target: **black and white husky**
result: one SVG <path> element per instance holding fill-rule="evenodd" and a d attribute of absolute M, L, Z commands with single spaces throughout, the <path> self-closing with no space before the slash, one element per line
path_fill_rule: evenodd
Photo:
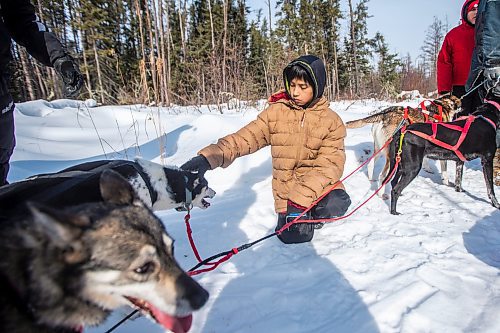
<path fill-rule="evenodd" d="M 99 188 L 99 179 L 103 171 L 110 169 L 120 174 L 130 183 L 141 200 L 147 204 L 153 211 L 173 209 L 181 210 L 191 207 L 207 208 L 211 204 L 205 199 L 214 197 L 215 193 L 208 185 L 206 179 L 193 172 L 182 170 L 174 166 L 166 167 L 150 161 L 139 159 L 133 161 L 123 160 L 102 160 L 89 162 L 73 166 L 55 173 L 37 175 L 24 180 L 0 187 L 0 215 L 9 214 L 9 212 L 17 210 L 19 205 L 28 200 L 48 204 L 54 207 L 62 207 L 89 202 L 103 201 Z"/>

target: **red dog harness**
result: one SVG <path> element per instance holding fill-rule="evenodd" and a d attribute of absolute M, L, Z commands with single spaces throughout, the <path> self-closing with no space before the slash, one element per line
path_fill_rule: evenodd
<path fill-rule="evenodd" d="M 431 123 L 432 133 L 434 134 L 430 135 L 414 130 L 408 130 L 408 131 L 433 143 L 443 148 L 453 151 L 461 161 L 466 161 L 466 159 L 460 151 L 458 150 L 461 145 L 465 139 L 467 135 L 471 125 L 475 120 L 477 118 L 483 119 L 491 125 L 496 131 L 496 124 L 491 120 L 481 115 L 477 116 L 470 115 L 462 117 L 456 120 L 466 120 L 466 121 L 463 127 L 455 125 L 448 123 L 438 122 L 440 123 L 435 122 Z M 460 136 L 455 145 L 451 145 L 436 138 L 438 125 L 445 127 L 449 129 L 461 132 Z M 500 110 L 500 105 L 494 101 L 490 101 L 486 100 L 485 102 L 493 105 Z M 401 131 L 406 132 L 406 127 Z"/>
<path fill-rule="evenodd" d="M 424 122 L 441 122 L 443 121 L 442 110 L 442 106 L 437 104 L 432 101 L 428 100 L 425 100 L 420 103 L 418 107 L 423 114 L 424 116 Z M 413 123 L 409 115 L 409 111 L 408 107 L 404 107 L 404 119 L 408 121 L 409 125 Z M 432 113 L 427 110 L 426 102 L 436 106 L 438 110 L 438 112 L 436 113 Z"/>
<path fill-rule="evenodd" d="M 466 160 L 462 153 L 458 150 L 460 146 L 464 140 L 468 132 L 471 125 L 474 121 L 476 117 L 471 115 L 467 117 L 462 117 L 459 119 L 465 118 L 466 122 L 463 127 L 446 123 L 431 123 L 433 135 L 429 135 L 415 130 L 408 130 L 408 131 L 433 143 L 443 148 L 453 151 L 461 161 L 466 161 Z M 461 132 L 460 136 L 455 145 L 451 145 L 436 138 L 438 125 L 440 125 L 453 130 Z"/>
<path fill-rule="evenodd" d="M 441 122 L 443 121 L 442 110 L 442 106 L 435 103 L 432 101 L 426 100 L 421 102 L 419 106 L 420 106 L 421 110 L 424 115 L 425 122 L 429 122 L 429 117 L 433 118 L 432 122 L 433 121 Z M 427 102 L 437 107 L 438 111 L 437 113 L 431 114 L 431 112 L 427 110 L 426 103 Z"/>

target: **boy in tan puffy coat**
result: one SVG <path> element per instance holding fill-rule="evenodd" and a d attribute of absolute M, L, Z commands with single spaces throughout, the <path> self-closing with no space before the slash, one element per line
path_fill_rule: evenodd
<path fill-rule="evenodd" d="M 180 167 L 186 170 L 197 171 L 202 175 L 208 170 L 218 167 L 227 167 L 238 157 L 250 154 L 266 146 L 271 145 L 273 172 L 272 186 L 275 203 L 275 209 L 278 214 L 277 231 L 288 221 L 302 212 L 341 178 L 345 162 L 344 139 L 346 132 L 345 126 L 339 116 L 329 108 L 329 102 L 323 95 L 326 79 L 326 72 L 323 62 L 314 55 L 305 55 L 291 62 L 284 70 L 283 74 L 285 89 L 269 97 L 269 106 L 259 114 L 257 118 L 236 132 L 219 139 L 217 143 L 208 146 L 199 151 L 198 155 Z M 300 219 L 323 219 L 345 214 L 351 202 L 341 183 L 305 215 Z M 322 224 L 315 225 L 304 223 L 300 223 L 292 226 L 278 236 L 284 243 L 298 243 L 310 241 L 314 233 L 314 228 L 320 228 Z"/>

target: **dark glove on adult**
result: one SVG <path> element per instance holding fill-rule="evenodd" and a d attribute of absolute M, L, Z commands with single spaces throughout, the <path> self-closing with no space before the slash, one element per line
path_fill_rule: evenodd
<path fill-rule="evenodd" d="M 202 178 L 206 172 L 206 171 L 211 169 L 211 167 L 207 159 L 202 155 L 196 155 L 198 156 L 192 158 L 181 166 L 180 168 L 183 170 L 197 172 L 199 177 Z"/>
<path fill-rule="evenodd" d="M 496 66 L 498 67 L 487 68 L 484 70 L 483 75 L 485 79 L 485 81 L 484 85 L 487 91 L 498 97 L 500 97 L 500 66 Z"/>
<path fill-rule="evenodd" d="M 83 85 L 83 77 L 79 70 L 77 65 L 72 57 L 68 55 L 55 59 L 53 66 L 56 72 L 62 77 L 64 85 L 63 90 L 64 97 L 69 98 L 76 97 L 79 93 Z"/>

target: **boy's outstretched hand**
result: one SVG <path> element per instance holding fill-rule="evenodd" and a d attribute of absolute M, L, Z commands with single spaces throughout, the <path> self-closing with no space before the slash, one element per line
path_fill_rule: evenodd
<path fill-rule="evenodd" d="M 192 158 L 181 166 L 180 168 L 183 170 L 197 172 L 199 177 L 203 177 L 206 172 L 206 171 L 211 169 L 211 167 L 207 159 L 202 155 L 196 155 L 198 156 Z"/>

